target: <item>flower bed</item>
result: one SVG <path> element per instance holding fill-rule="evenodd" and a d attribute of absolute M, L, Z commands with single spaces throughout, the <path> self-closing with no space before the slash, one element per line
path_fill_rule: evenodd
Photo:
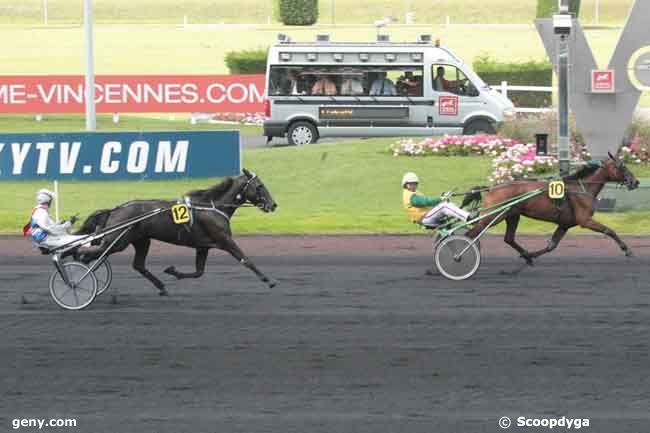
<path fill-rule="evenodd" d="M 493 135 L 451 136 L 446 135 L 439 139 L 431 138 L 427 138 L 417 142 L 412 139 L 404 139 L 391 146 L 391 150 L 394 156 L 430 156 L 434 155 L 445 156 L 496 156 L 517 143 L 517 141 Z"/>
<path fill-rule="evenodd" d="M 391 146 L 393 156 L 485 156 L 492 157 L 492 172 L 488 179 L 491 183 L 500 183 L 517 179 L 523 179 L 545 175 L 550 175 L 558 169 L 558 161 L 556 156 L 537 156 L 535 144 L 526 144 L 510 139 L 494 135 L 482 135 L 480 136 L 444 136 L 438 139 L 430 138 L 419 141 L 411 139 L 403 139 Z M 591 159 L 589 153 L 584 149 L 577 149 L 579 145 L 573 144 L 574 162 Z"/>
<path fill-rule="evenodd" d="M 227 112 L 229 113 L 215 113 L 212 118 L 213 121 L 236 122 L 249 125 L 257 125 L 261 126 L 265 118 L 263 113 L 233 113 Z"/>
<path fill-rule="evenodd" d="M 540 156 L 536 155 L 536 148 L 534 144 L 528 144 L 518 143 L 500 154 L 492 160 L 492 166 L 493 170 L 488 180 L 494 183 L 500 183 L 517 179 L 523 179 L 545 174 L 557 169 L 558 161 L 555 156 Z"/>
<path fill-rule="evenodd" d="M 642 143 L 641 137 L 637 133 L 627 146 L 622 147 L 619 156 L 626 164 L 650 164 L 650 145 Z"/>

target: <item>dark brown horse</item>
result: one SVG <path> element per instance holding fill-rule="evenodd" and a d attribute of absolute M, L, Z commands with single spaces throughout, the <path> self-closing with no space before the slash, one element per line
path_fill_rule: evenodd
<path fill-rule="evenodd" d="M 233 240 L 230 220 L 237 209 L 248 203 L 258 207 L 265 212 L 273 212 L 277 206 L 270 193 L 258 176 L 243 169 L 244 174 L 235 178 L 228 178 L 221 183 L 207 189 L 188 192 L 184 197 L 185 203 L 189 202 L 192 216 L 191 222 L 184 224 L 175 224 L 169 211 L 163 212 L 136 224 L 110 249 L 109 254 L 113 254 L 133 245 L 135 252 L 133 267 L 156 286 L 162 296 L 167 294 L 164 284 L 145 267 L 145 263 L 152 239 L 196 249 L 196 271 L 192 273 L 181 273 L 172 266 L 163 271 L 179 279 L 188 278 L 197 278 L 203 275 L 209 248 L 217 248 L 226 251 L 242 264 L 251 270 L 270 287 L 274 287 L 275 283 L 259 270 Z M 171 208 L 177 201 L 157 200 L 139 200 L 129 202 L 112 209 L 96 211 L 88 217 L 77 234 L 91 234 L 159 208 Z M 82 261 L 89 262 L 96 259 L 107 249 L 120 233 L 115 233 L 104 237 L 98 247 L 81 250 L 79 256 Z"/>
<path fill-rule="evenodd" d="M 480 208 L 486 209 L 525 193 L 541 188 L 546 189 L 545 193 L 536 196 L 514 206 L 497 220 L 494 225 L 505 219 L 507 226 L 504 241 L 518 252 L 528 265 L 533 265 L 533 259 L 554 250 L 569 229 L 578 226 L 602 233 L 613 239 L 627 256 L 632 256 L 632 252 L 614 231 L 593 219 L 597 197 L 607 182 L 624 183 L 629 190 L 636 189 L 640 183 L 623 163 L 609 153 L 609 159 L 591 162 L 573 175 L 564 178 L 566 193 L 564 202 L 560 204 L 548 197 L 548 181 L 528 180 L 514 181 L 489 188 Z M 522 215 L 530 218 L 554 223 L 558 225 L 546 248 L 530 253 L 515 241 L 517 226 Z M 480 220 L 466 235 L 473 238 L 482 232 L 498 215 L 498 213 Z M 481 200 L 481 192 L 471 192 L 465 195 L 463 206 L 473 201 Z"/>

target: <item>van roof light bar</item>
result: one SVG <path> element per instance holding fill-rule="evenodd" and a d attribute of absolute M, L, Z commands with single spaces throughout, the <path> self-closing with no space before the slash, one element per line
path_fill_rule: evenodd
<path fill-rule="evenodd" d="M 316 41 L 319 42 L 329 42 L 330 40 L 330 35 L 327 33 L 321 33 L 316 35 Z"/>
<path fill-rule="evenodd" d="M 422 35 L 418 35 L 417 42 L 420 43 L 430 43 L 432 42 L 432 38 L 431 34 L 420 34 Z"/>

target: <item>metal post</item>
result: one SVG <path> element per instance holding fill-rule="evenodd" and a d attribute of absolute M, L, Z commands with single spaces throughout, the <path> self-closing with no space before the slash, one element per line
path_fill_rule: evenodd
<path fill-rule="evenodd" d="M 556 28 L 556 33 L 559 34 L 558 51 L 558 149 L 559 171 L 561 176 L 567 176 L 570 172 L 570 157 L 569 134 L 568 117 L 569 107 L 568 103 L 569 91 L 569 70 L 569 41 L 570 29 L 564 28 L 560 29 Z M 560 14 L 566 16 L 569 10 L 568 0 L 560 0 L 559 3 Z"/>
<path fill-rule="evenodd" d="M 568 37 L 561 34 L 559 43 L 558 80 L 558 152 L 560 175 L 567 176 L 570 171 L 570 157 L 569 138 L 568 115 L 568 66 L 569 60 Z"/>
<path fill-rule="evenodd" d="M 335 24 L 335 0 L 331 0 L 331 24 Z"/>
<path fill-rule="evenodd" d="M 85 46 L 86 70 L 85 85 L 86 89 L 85 93 L 86 111 L 86 131 L 96 131 L 96 113 L 94 83 L 95 85 L 94 74 L 93 43 L 92 0 L 84 0 L 84 16 Z"/>
<path fill-rule="evenodd" d="M 44 25 L 47 26 L 48 24 L 48 0 L 43 0 L 43 15 Z"/>
<path fill-rule="evenodd" d="M 599 24 L 599 18 L 600 4 L 600 0 L 595 0 L 595 23 L 598 24 Z"/>
<path fill-rule="evenodd" d="M 55 219 L 56 223 L 60 223 L 59 212 L 59 205 L 60 197 L 59 192 L 58 181 L 54 179 L 54 187 L 55 201 L 54 199 L 55 207 Z"/>

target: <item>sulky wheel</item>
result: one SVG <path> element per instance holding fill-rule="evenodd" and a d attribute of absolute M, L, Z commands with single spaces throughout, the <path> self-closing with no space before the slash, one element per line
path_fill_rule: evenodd
<path fill-rule="evenodd" d="M 107 257 L 103 261 L 94 271 L 94 274 L 97 280 L 97 296 L 101 295 L 107 290 L 110 285 L 112 281 L 112 269 Z M 95 262 L 91 262 L 91 267 L 94 266 Z"/>
<path fill-rule="evenodd" d="M 50 293 L 55 302 L 62 308 L 70 310 L 79 310 L 84 308 L 93 302 L 97 294 L 97 280 L 95 276 L 86 265 L 78 262 L 66 262 L 61 265 L 67 274 L 70 284 L 67 284 L 59 272 L 55 271 L 52 275 L 49 282 Z"/>
<path fill-rule="evenodd" d="M 481 257 L 479 248 L 473 240 L 465 236 L 459 235 L 452 235 L 440 241 L 434 253 L 435 263 L 440 273 L 449 279 L 456 280 L 463 280 L 472 276 L 478 269 L 480 265 Z"/>

